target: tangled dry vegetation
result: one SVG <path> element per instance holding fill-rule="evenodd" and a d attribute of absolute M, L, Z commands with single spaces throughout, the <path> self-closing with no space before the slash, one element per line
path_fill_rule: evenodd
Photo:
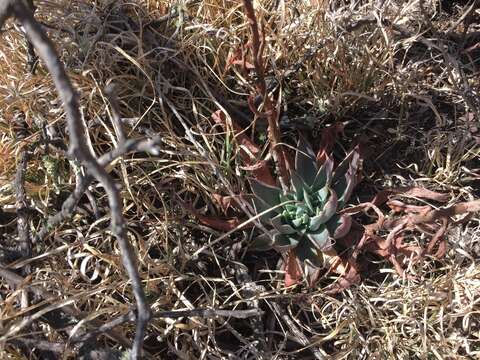
<path fill-rule="evenodd" d="M 260 59 L 272 109 L 278 110 L 279 135 L 277 148 L 295 149 L 300 132 L 319 150 L 322 133 L 340 124 L 344 132 L 331 147 L 336 162 L 357 143 L 364 147 L 362 177 L 347 205 L 356 223 L 366 226 L 378 223 L 379 212 L 393 228 L 376 228 L 375 239 L 387 239 L 395 227 L 404 247 L 403 257 L 393 259 L 387 248 L 357 248 L 355 280 L 325 268 L 313 288 L 301 277 L 286 288 L 278 251 L 251 251 L 252 229 L 240 220 L 254 217 L 232 205 L 237 197 L 252 193 L 247 179 L 257 168 L 240 157 L 249 151 L 247 138 L 256 144 L 259 158 L 267 156 L 273 139 L 260 113 L 269 108 L 259 92 L 258 64 L 253 59 L 252 30 L 242 2 L 222 0 L 186 1 L 38 0 L 35 16 L 53 42 L 78 93 L 88 149 L 100 157 L 122 147 L 126 138 L 152 141 L 122 157 L 105 160 L 107 171 L 120 188 L 127 235 L 137 259 L 142 288 L 154 314 L 146 330 L 143 350 L 145 359 L 472 359 L 480 356 L 480 227 L 477 211 L 454 212 L 418 227 L 397 223 L 401 215 L 448 209 L 458 203 L 478 204 L 480 173 L 479 87 L 478 72 L 480 29 L 478 2 L 419 0 L 358 1 L 346 5 L 339 1 L 254 1 L 255 16 L 263 32 L 263 55 Z M 71 216 L 57 226 L 48 226 L 48 217 L 57 215 L 84 172 L 66 152 L 69 136 L 64 108 L 44 62 L 33 62 L 19 24 L 10 19 L 2 30 L 0 41 L 0 273 L 1 279 L 0 357 L 6 359 L 126 358 L 135 336 L 135 298 L 110 221 L 109 199 L 105 186 L 93 181 Z M 355 206 L 371 201 L 377 194 L 389 194 L 389 203 L 378 202 L 377 212 Z M 443 196 L 426 196 L 424 192 L 381 191 L 400 188 L 425 189 Z M 441 228 L 446 235 L 423 252 Z M 30 248 L 20 241 L 23 233 L 34 241 Z"/>

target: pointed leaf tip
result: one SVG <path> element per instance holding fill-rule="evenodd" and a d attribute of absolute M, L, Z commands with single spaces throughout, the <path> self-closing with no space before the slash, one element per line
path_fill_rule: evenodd
<path fill-rule="evenodd" d="M 251 250 L 264 251 L 272 249 L 274 233 L 272 232 L 270 233 L 263 233 L 255 237 L 252 242 L 250 246 Z"/>
<path fill-rule="evenodd" d="M 272 207 L 277 206 L 280 202 L 280 196 L 282 192 L 280 188 L 266 184 L 255 179 L 249 179 L 250 185 L 254 194 L 257 195 L 255 196 L 267 205 L 267 206 Z"/>
<path fill-rule="evenodd" d="M 283 252 L 294 248 L 298 245 L 299 241 L 294 235 L 276 234 L 274 237 L 273 245 L 272 247 L 276 250 L 280 252 Z"/>
<path fill-rule="evenodd" d="M 358 146 L 353 149 L 336 169 L 332 179 L 333 187 L 338 196 L 339 203 L 338 205 L 339 209 L 343 207 L 349 199 L 357 183 L 359 168 L 360 170 L 361 158 Z"/>
<path fill-rule="evenodd" d="M 327 155 L 325 155 L 325 160 L 318 171 L 313 182 L 312 187 L 313 190 L 321 189 L 323 187 L 330 185 L 331 180 L 332 180 L 333 165 L 333 160 Z"/>
<path fill-rule="evenodd" d="M 305 240 L 300 242 L 300 243 L 294 250 L 296 255 L 302 264 L 307 261 L 313 266 L 319 268 L 323 266 L 323 262 L 321 257 L 320 257 L 316 247 L 309 241 L 305 241 Z"/>
<path fill-rule="evenodd" d="M 323 224 L 330 220 L 337 210 L 338 203 L 338 199 L 335 191 L 330 190 L 330 195 L 322 210 L 319 215 L 312 217 L 310 224 L 310 230 L 315 231 Z"/>
<path fill-rule="evenodd" d="M 313 183 L 318 170 L 315 153 L 313 151 L 310 145 L 304 137 L 301 134 L 298 141 L 295 159 L 295 169 L 298 174 L 303 180 L 307 185 L 311 186 Z"/>
<path fill-rule="evenodd" d="M 322 251 L 331 247 L 331 243 L 330 234 L 327 228 L 323 226 L 317 232 L 307 233 L 306 235 L 307 237 L 311 242 L 318 250 Z"/>
<path fill-rule="evenodd" d="M 350 231 L 352 223 L 352 218 L 348 215 L 342 214 L 344 215 L 334 215 L 326 224 L 327 227 L 332 235 L 334 239 L 339 239 L 347 235 Z"/>
<path fill-rule="evenodd" d="M 293 251 L 290 251 L 287 256 L 285 267 L 285 286 L 287 287 L 295 285 L 301 282 L 303 275 L 303 273 L 300 265 L 298 259 Z"/>

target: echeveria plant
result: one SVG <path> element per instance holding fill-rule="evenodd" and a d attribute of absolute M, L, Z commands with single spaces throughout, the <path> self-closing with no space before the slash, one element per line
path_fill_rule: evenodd
<path fill-rule="evenodd" d="M 296 149 L 294 169 L 290 169 L 290 181 L 286 190 L 251 179 L 250 184 L 255 197 L 254 202 L 257 213 L 262 213 L 261 221 L 270 231 L 254 238 L 253 247 L 259 250 L 275 249 L 281 252 L 289 251 L 290 256 L 294 256 L 304 265 L 316 268 L 323 266 L 325 252 L 330 253 L 335 240 L 344 236 L 350 231 L 351 219 L 348 215 L 338 213 L 348 201 L 357 182 L 360 160 L 360 156 L 357 148 L 350 152 L 334 171 L 334 161 L 328 156 L 318 157 L 323 160 L 318 160 L 311 147 L 301 136 Z"/>

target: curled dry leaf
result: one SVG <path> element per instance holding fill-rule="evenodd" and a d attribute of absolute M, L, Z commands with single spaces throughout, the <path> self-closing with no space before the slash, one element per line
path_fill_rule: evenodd
<path fill-rule="evenodd" d="M 429 205 L 414 205 L 406 204 L 395 197 L 401 196 L 421 198 L 445 203 L 450 198 L 448 194 L 444 194 L 417 187 L 401 188 L 379 192 L 372 201 L 345 210 L 344 213 L 352 214 L 367 211 L 373 208 L 379 217 L 375 223 L 363 226 L 363 231 L 358 231 L 358 223 L 353 226 L 356 231 L 351 231 L 347 236 L 339 239 L 343 246 L 352 248 L 350 260 L 357 261 L 359 252 L 373 253 L 390 261 L 399 275 L 404 276 L 404 271 L 402 265 L 403 259 L 411 259 L 415 261 L 428 254 L 441 259 L 447 251 L 447 242 L 445 238 L 446 231 L 454 216 L 469 214 L 480 211 L 480 200 L 460 203 L 447 207 L 437 209 Z M 422 233 L 430 238 L 426 247 L 409 245 L 404 242 L 405 238 L 402 234 L 407 230 L 416 231 Z M 384 216 L 378 207 L 385 203 L 393 210 L 395 216 L 389 218 Z M 385 231 L 389 232 L 387 237 L 379 235 Z M 388 200 L 392 195 L 393 199 Z"/>
<path fill-rule="evenodd" d="M 237 217 L 233 217 L 228 219 L 224 219 L 217 217 L 212 216 L 208 216 L 201 214 L 198 210 L 194 209 L 191 205 L 180 201 L 180 203 L 184 209 L 188 211 L 192 215 L 199 220 L 202 224 L 212 228 L 219 231 L 227 232 L 236 229 L 239 225 L 243 223 L 243 221 Z"/>
<path fill-rule="evenodd" d="M 214 229 L 220 231 L 228 232 L 237 228 L 243 221 L 237 218 L 224 219 L 218 218 L 202 215 L 197 213 L 195 216 L 201 223 Z"/>

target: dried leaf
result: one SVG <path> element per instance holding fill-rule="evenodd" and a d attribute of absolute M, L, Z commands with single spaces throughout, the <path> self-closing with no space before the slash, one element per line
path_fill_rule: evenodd
<path fill-rule="evenodd" d="M 355 284 L 359 283 L 361 279 L 360 274 L 360 267 L 353 258 L 346 261 L 346 270 L 344 274 L 337 279 L 336 283 L 332 284 L 330 288 L 326 290 L 326 293 L 331 295 L 339 293 L 350 287 Z"/>
<path fill-rule="evenodd" d="M 235 139 L 240 148 L 240 155 L 242 160 L 245 165 L 241 168 L 247 171 L 251 171 L 253 177 L 258 180 L 274 187 L 277 183 L 271 173 L 267 160 L 258 160 L 261 153 L 261 148 L 250 139 L 244 132 L 241 127 L 232 120 L 232 126 L 235 133 Z M 224 113 L 219 110 L 212 114 L 212 119 L 226 129 L 226 118 Z"/>
<path fill-rule="evenodd" d="M 444 239 L 444 235 L 447 229 L 447 227 L 448 223 L 446 219 L 443 219 L 442 224 L 438 229 L 431 239 L 427 246 L 427 253 L 432 254 L 434 249 L 438 242 L 439 246 L 436 253 L 433 255 L 439 258 L 440 258 L 444 256 L 446 252 L 446 245 Z"/>
<path fill-rule="evenodd" d="M 234 196 L 224 196 L 217 193 L 213 193 L 212 196 L 215 201 L 219 206 L 224 213 L 226 214 L 230 208 L 235 207 L 236 207 L 236 203 L 235 198 Z M 241 196 L 236 196 L 239 197 Z"/>
<path fill-rule="evenodd" d="M 217 217 L 203 215 L 201 214 L 189 204 L 187 204 L 182 201 L 181 203 L 182 207 L 199 220 L 203 224 L 212 228 L 219 231 L 226 232 L 236 229 L 239 225 L 245 222 L 237 217 L 230 218 L 228 219 L 224 219 Z M 253 226 L 253 224 L 248 224 L 249 227 Z"/>
<path fill-rule="evenodd" d="M 427 205 L 423 206 L 412 205 L 406 204 L 398 200 L 391 200 L 387 202 L 387 206 L 388 206 L 395 212 L 400 213 L 402 212 L 409 213 L 426 214 L 431 208 L 431 207 Z"/>
<path fill-rule="evenodd" d="M 280 196 L 282 193 L 281 189 L 275 186 L 271 186 L 269 185 L 254 179 L 250 179 L 249 181 L 253 192 L 257 198 L 266 204 L 267 208 L 277 206 L 280 202 Z"/>
<path fill-rule="evenodd" d="M 239 65 L 243 67 L 244 69 L 249 70 L 255 69 L 255 66 L 249 62 L 242 60 L 234 60 L 230 62 L 230 65 Z"/>
<path fill-rule="evenodd" d="M 240 151 L 241 155 L 244 160 L 251 159 L 256 159 L 261 152 L 260 147 L 256 144 L 246 135 L 241 127 L 232 120 L 231 122 L 235 134 L 235 138 L 236 142 L 240 145 L 241 150 Z M 212 118 L 216 123 L 221 125 L 225 130 L 227 126 L 227 122 L 225 114 L 220 110 L 218 110 L 212 114 Z M 242 149 L 243 146 L 248 151 Z"/>
<path fill-rule="evenodd" d="M 246 171 L 250 171 L 255 179 L 271 186 L 276 186 L 276 182 L 271 173 L 270 168 L 266 160 L 260 160 L 252 165 L 246 166 L 241 167 L 241 169 Z"/>
<path fill-rule="evenodd" d="M 319 150 L 317 154 L 317 161 L 319 164 L 323 164 L 325 160 L 331 152 L 339 134 L 343 133 L 344 125 L 340 122 L 336 122 L 329 127 L 324 129 L 322 132 L 321 138 L 319 146 Z"/>
<path fill-rule="evenodd" d="M 301 283 L 303 276 L 302 270 L 299 264 L 298 260 L 293 251 L 288 251 L 287 256 L 285 267 L 285 286 L 288 287 Z"/>
<path fill-rule="evenodd" d="M 220 231 L 227 232 L 236 229 L 243 221 L 236 217 L 228 219 L 224 219 L 213 217 L 211 217 L 199 214 L 195 214 L 195 217 L 198 218 L 201 223 L 214 229 Z"/>
<path fill-rule="evenodd" d="M 393 190 L 397 193 L 405 196 L 422 198 L 423 199 L 432 200 L 440 202 L 446 202 L 450 199 L 450 195 L 448 194 L 435 192 L 424 188 L 418 187 L 408 187 L 410 188 L 398 189 Z"/>

